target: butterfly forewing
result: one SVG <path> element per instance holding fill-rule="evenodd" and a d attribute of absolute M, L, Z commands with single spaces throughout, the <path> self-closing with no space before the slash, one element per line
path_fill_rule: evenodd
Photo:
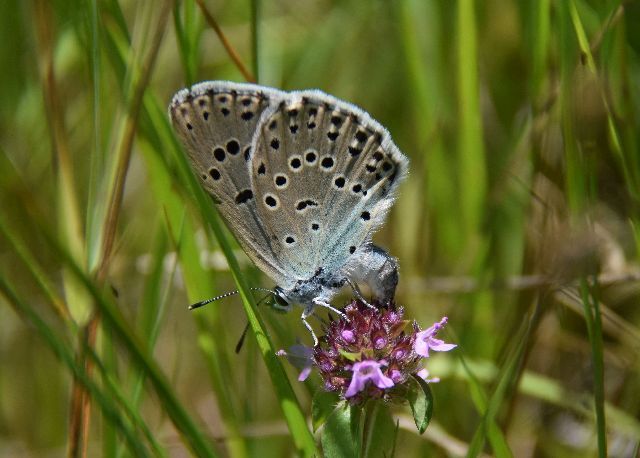
<path fill-rule="evenodd" d="M 193 169 L 203 186 L 212 196 L 220 213 L 246 252 L 257 265 L 277 282 L 285 281 L 288 277 L 271 252 L 272 242 L 264 231 L 259 217 L 256 211 L 255 194 L 251 184 L 249 163 L 252 155 L 252 140 L 263 113 L 277 105 L 285 93 L 257 86 L 224 82 L 205 82 L 177 93 L 169 108 L 171 120 L 177 135 L 185 147 Z"/>
<path fill-rule="evenodd" d="M 317 91 L 289 93 L 274 110 L 264 115 L 253 142 L 254 146 L 251 162 L 251 176 L 258 214 L 272 243 L 279 264 L 286 265 L 297 279 L 308 279 L 320 269 L 334 271 L 342 268 L 353 253 L 369 241 L 372 231 L 381 223 L 392 201 L 394 191 L 398 183 L 406 174 L 407 161 L 392 142 L 387 131 L 360 109 Z"/>

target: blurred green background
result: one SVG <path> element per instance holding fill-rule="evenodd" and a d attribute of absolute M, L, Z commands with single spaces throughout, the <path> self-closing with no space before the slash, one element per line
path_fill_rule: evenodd
<path fill-rule="evenodd" d="M 445 339 L 460 344 L 456 351 L 430 359 L 429 370 L 443 381 L 432 386 L 435 398 L 434 420 L 425 435 L 417 436 L 407 406 L 393 409 L 399 424 L 397 456 L 511 455 L 521 457 L 636 456 L 640 441 L 640 272 L 638 261 L 640 243 L 640 4 L 632 1 L 594 0 L 353 0 L 207 1 L 205 7 L 250 73 L 262 84 L 285 89 L 318 88 L 362 107 L 389 129 L 395 141 L 411 160 L 411 170 L 388 221 L 374 239 L 400 259 L 401 276 L 397 300 L 425 328 L 445 314 L 450 318 Z M 175 90 L 206 79 L 246 80 L 194 1 L 16 0 L 0 4 L 0 456 L 290 456 L 305 450 L 304 420 L 319 379 L 300 384 L 292 367 L 285 367 L 299 401 L 283 415 L 288 386 L 250 333 L 240 354 L 233 351 L 247 319 L 239 298 L 232 297 L 190 313 L 186 305 L 236 288 L 224 254 L 232 245 L 240 266 L 230 265 L 249 285 L 272 287 L 235 246 L 217 237 L 219 222 L 204 207 L 169 127 L 165 109 Z M 259 307 L 277 349 L 310 339 L 296 312 L 284 316 Z"/>

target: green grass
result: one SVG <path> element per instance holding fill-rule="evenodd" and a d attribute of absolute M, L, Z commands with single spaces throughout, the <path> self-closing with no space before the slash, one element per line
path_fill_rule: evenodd
<path fill-rule="evenodd" d="M 317 88 L 362 106 L 390 130 L 395 141 L 411 160 L 410 175 L 385 226 L 374 239 L 400 259 L 401 277 L 397 300 L 424 327 L 446 314 L 456 350 L 433 359 L 429 371 L 443 380 L 431 388 L 435 399 L 432 424 L 424 435 L 417 435 L 408 405 L 370 412 L 361 424 L 367 440 L 359 445 L 339 436 L 335 440 L 368 452 L 394 449 L 397 456 L 634 456 L 640 445 L 640 309 L 640 148 L 640 6 L 617 0 L 528 0 L 517 2 L 432 1 L 200 2 L 136 2 L 109 0 L 54 2 L 34 1 L 0 3 L 0 196 L 0 456 L 14 456 L 252 456 L 312 455 L 323 445 L 311 427 L 311 400 L 321 383 L 313 376 L 303 384 L 273 351 L 309 338 L 296 313 L 281 315 L 256 305 L 249 286 L 274 286 L 247 261 L 194 177 L 167 120 L 166 107 L 175 90 L 204 79 L 250 80 L 285 89 Z M 189 313 L 186 305 L 234 289 L 241 294 Z M 251 330 L 239 355 L 233 349 L 248 319 Z M 215 33 L 202 5 L 220 30 Z"/>

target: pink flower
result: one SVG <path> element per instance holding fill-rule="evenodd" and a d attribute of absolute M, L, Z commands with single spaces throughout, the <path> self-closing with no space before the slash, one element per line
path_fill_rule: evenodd
<path fill-rule="evenodd" d="M 354 363 L 352 367 L 353 375 L 351 382 L 345 394 L 345 398 L 352 397 L 364 389 L 367 382 L 372 381 L 378 388 L 383 389 L 394 387 L 394 382 L 382 373 L 381 367 L 387 363 L 383 360 L 379 362 L 372 360 L 366 360 L 364 361 Z"/>
<path fill-rule="evenodd" d="M 427 330 L 418 332 L 415 339 L 414 348 L 415 353 L 426 358 L 429 358 L 429 349 L 436 351 L 448 351 L 458 346 L 454 344 L 448 344 L 441 340 L 435 338 L 436 333 L 442 328 L 443 328 L 447 321 L 445 316 L 441 321 L 428 328 Z"/>
<path fill-rule="evenodd" d="M 346 329 L 340 332 L 341 336 L 347 343 L 352 343 L 356 341 L 355 336 L 353 331 L 348 329 Z"/>
<path fill-rule="evenodd" d="M 393 304 L 375 304 L 374 308 L 355 299 L 343 309 L 344 315 L 330 321 L 326 326 L 317 346 L 312 348 L 296 344 L 286 351 L 280 350 L 277 355 L 284 356 L 300 371 L 298 381 L 305 381 L 313 368 L 318 371 L 324 390 L 334 392 L 351 405 L 362 405 L 370 399 L 381 399 L 385 401 L 397 401 L 406 399 L 408 383 L 415 376 L 421 377 L 428 383 L 438 382 L 438 378 L 430 378 L 427 371 L 422 369 L 430 351 L 447 351 L 457 346 L 436 339 L 436 333 L 448 322 L 445 317 L 425 331 L 421 331 L 419 325 L 404 318 L 404 309 Z"/>
<path fill-rule="evenodd" d="M 313 363 L 313 348 L 299 344 L 295 344 L 290 347 L 288 352 L 282 349 L 277 352 L 276 355 L 286 357 L 290 363 L 300 371 L 298 378 L 299 381 L 303 381 L 307 379 L 312 369 Z"/>
<path fill-rule="evenodd" d="M 419 371 L 418 371 L 416 375 L 423 379 L 425 382 L 430 383 L 438 383 L 440 380 L 440 378 L 436 377 L 429 379 L 429 371 L 425 368 L 424 368 Z"/>

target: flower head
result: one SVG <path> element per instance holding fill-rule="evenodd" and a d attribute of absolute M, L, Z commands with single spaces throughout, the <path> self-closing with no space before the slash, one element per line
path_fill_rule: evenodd
<path fill-rule="evenodd" d="M 415 321 L 411 327 L 408 320 L 403 319 L 404 310 L 392 304 L 375 308 L 366 305 L 359 301 L 353 301 L 344 308 L 344 316 L 330 322 L 315 348 L 293 346 L 286 355 L 292 363 L 301 370 L 299 380 L 305 380 L 313 366 L 318 370 L 323 381 L 325 390 L 336 392 L 352 404 L 359 404 L 371 398 L 379 398 L 390 400 L 401 398 L 406 391 L 403 386 L 413 376 L 418 376 L 429 382 L 438 382 L 437 378 L 428 379 L 428 372 L 423 367 L 423 362 L 429 355 L 429 348 L 435 351 L 448 351 L 456 346 L 435 338 L 436 332 L 446 324 L 446 317 L 425 331 L 421 331 Z"/>

